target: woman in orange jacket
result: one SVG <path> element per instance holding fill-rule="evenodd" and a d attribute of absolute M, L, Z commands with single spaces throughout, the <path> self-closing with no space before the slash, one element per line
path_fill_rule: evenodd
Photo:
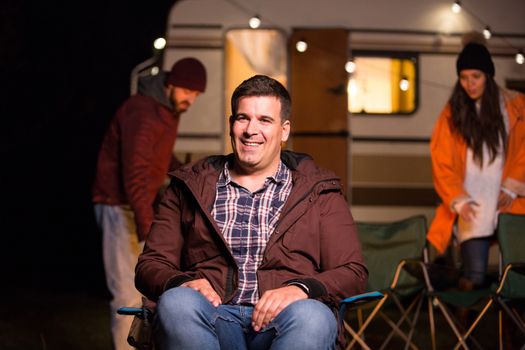
<path fill-rule="evenodd" d="M 434 185 L 443 203 L 437 208 L 435 217 L 429 229 L 428 239 L 439 253 L 443 253 L 449 244 L 453 233 L 459 243 L 463 274 L 462 282 L 475 287 L 483 284 L 487 268 L 490 239 L 494 232 L 498 213 L 505 212 L 525 214 L 525 95 L 498 87 L 494 79 L 495 70 L 490 54 L 483 44 L 469 43 L 464 47 L 457 60 L 456 65 L 458 80 L 447 104 L 436 122 L 431 141 L 431 151 Z"/>

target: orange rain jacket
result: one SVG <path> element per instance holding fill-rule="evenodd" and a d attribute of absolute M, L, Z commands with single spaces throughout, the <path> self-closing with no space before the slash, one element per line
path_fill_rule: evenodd
<path fill-rule="evenodd" d="M 466 165 L 466 144 L 461 136 L 451 131 L 451 107 L 447 104 L 438 119 L 433 132 L 430 145 L 434 186 L 443 203 L 437 208 L 434 219 L 430 227 L 427 238 L 441 254 L 445 251 L 449 243 L 452 233 L 452 229 L 457 215 L 451 208 L 454 203 L 468 196 L 464 188 L 464 184 Z M 516 214 L 525 214 L 525 95 L 515 91 L 502 89 L 509 120 L 509 129 L 507 149 L 502 177 L 502 186 L 515 192 L 518 196 L 504 211 Z"/>

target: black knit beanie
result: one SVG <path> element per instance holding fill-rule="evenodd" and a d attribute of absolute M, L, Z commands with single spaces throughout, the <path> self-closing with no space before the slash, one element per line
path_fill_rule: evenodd
<path fill-rule="evenodd" d="M 484 45 L 476 43 L 468 43 L 463 49 L 459 55 L 456 62 L 456 68 L 458 76 L 460 72 L 465 69 L 475 69 L 480 70 L 492 77 L 495 75 L 495 71 L 494 64 L 491 58 L 491 56 L 488 50 Z"/>
<path fill-rule="evenodd" d="M 206 81 L 207 79 L 206 70 L 203 64 L 199 60 L 189 57 L 178 60 L 173 66 L 167 77 L 166 84 L 170 84 L 181 87 L 202 92 L 204 92 L 206 87 Z"/>

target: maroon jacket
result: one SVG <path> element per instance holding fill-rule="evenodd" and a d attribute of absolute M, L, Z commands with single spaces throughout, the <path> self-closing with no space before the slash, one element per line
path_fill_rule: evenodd
<path fill-rule="evenodd" d="M 168 170 L 173 158 L 172 152 L 177 133 L 179 122 L 179 115 L 174 115 L 169 101 L 164 93 L 162 77 L 159 76 L 152 84 L 149 95 L 138 94 L 131 97 L 119 108 L 106 133 L 99 153 L 96 177 L 92 190 L 93 202 L 110 205 L 129 205 L 134 212 L 139 239 L 143 240 L 149 231 L 154 216 L 153 203 L 167 176 Z"/>
<path fill-rule="evenodd" d="M 286 151 L 282 153 L 282 161 L 292 170 L 293 188 L 283 209 L 280 220 L 267 245 L 262 263 L 257 273 L 260 296 L 268 290 L 282 287 L 292 280 L 301 281 L 309 287 L 311 296 L 336 308 L 340 299 L 363 292 L 368 277 L 368 273 L 363 260 L 355 224 L 343 195 L 339 179 L 331 172 L 318 168 L 308 156 Z M 204 278 L 208 279 L 225 304 L 231 300 L 238 286 L 238 267 L 216 223 L 210 213 L 215 199 L 216 183 L 226 161 L 234 159 L 231 155 L 210 157 L 172 172 L 172 181 L 161 202 L 143 253 L 139 256 L 135 280 L 138 290 L 155 302 L 164 291 L 191 279 Z"/>

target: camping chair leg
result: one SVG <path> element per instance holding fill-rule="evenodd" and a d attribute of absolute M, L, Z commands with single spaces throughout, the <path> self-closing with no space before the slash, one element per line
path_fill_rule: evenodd
<path fill-rule="evenodd" d="M 350 326 L 349 327 L 345 321 L 344 326 L 347 332 L 348 332 L 352 335 L 353 339 L 352 343 L 348 344 L 345 350 L 348 350 L 352 348 L 355 342 L 359 343 L 364 350 L 371 350 L 371 349 L 363 340 L 360 335 L 353 330 Z"/>
<path fill-rule="evenodd" d="M 473 322 L 465 333 L 462 337 L 463 340 L 466 340 L 470 335 L 473 331 L 482 318 L 486 312 L 490 307 L 492 305 L 493 301 L 491 298 L 482 310 L 478 315 L 474 322 Z M 455 346 L 454 350 L 455 350 L 459 349 L 460 345 L 459 341 Z"/>
<path fill-rule="evenodd" d="M 357 310 L 357 317 L 358 325 L 358 329 L 361 329 L 363 324 L 363 317 L 364 319 L 363 313 L 363 309 L 359 308 Z M 363 340 L 365 340 L 365 335 L 364 333 L 360 335 L 360 338 Z"/>
<path fill-rule="evenodd" d="M 412 345 L 412 338 L 415 331 L 416 326 L 420 316 L 420 312 L 422 307 L 423 301 L 423 295 L 420 295 L 419 298 L 418 304 L 412 321 L 410 324 L 410 329 L 408 337 L 409 343 L 408 341 L 405 347 L 405 350 L 407 350 L 410 342 L 410 345 Z"/>
<path fill-rule="evenodd" d="M 498 309 L 498 327 L 499 335 L 498 340 L 499 350 L 503 350 L 503 314 L 501 309 Z"/>
<path fill-rule="evenodd" d="M 354 338 L 347 346 L 346 349 L 350 349 L 354 346 L 355 342 L 359 342 L 359 340 L 363 341 L 362 340 L 361 338 L 365 330 L 371 322 L 373 318 L 378 311 L 386 301 L 389 298 L 386 294 L 378 303 L 373 310 L 368 316 L 356 334 L 359 336 Z M 352 332 L 348 331 L 353 335 Z"/>
<path fill-rule="evenodd" d="M 455 324 L 455 322 L 451 317 L 449 312 L 439 299 L 435 298 L 434 300 L 435 300 L 437 305 L 440 309 L 445 318 L 449 324 L 449 325 L 463 347 L 467 350 L 469 349 L 458 330 Z"/>
<path fill-rule="evenodd" d="M 398 307 L 403 313 L 401 317 L 396 324 L 389 318 L 383 313 L 380 313 L 381 317 L 387 322 L 392 329 L 387 337 L 383 343 L 380 349 L 384 349 L 394 334 L 395 333 L 405 340 L 407 349 L 409 345 L 413 349 L 417 350 L 419 348 L 411 341 L 415 325 L 419 317 L 419 313 L 421 308 L 422 302 L 421 294 L 409 305 L 410 306 L 405 310 L 396 298 L 394 298 Z M 410 331 L 408 337 L 405 333 L 401 331 L 400 326 L 405 320 L 410 328 Z M 408 317 L 414 306 L 416 306 L 416 310 L 412 322 Z"/>
<path fill-rule="evenodd" d="M 525 333 L 525 328 L 523 325 L 524 323 L 520 316 L 516 313 L 503 302 L 499 300 L 498 304 L 503 308 L 505 312 L 511 319 L 514 323 L 520 330 L 524 335 Z"/>
<path fill-rule="evenodd" d="M 427 301 L 429 320 L 429 324 L 431 336 L 431 340 L 432 350 L 436 350 L 436 337 L 435 328 L 434 313 L 433 306 L 431 298 L 427 296 Z"/>

